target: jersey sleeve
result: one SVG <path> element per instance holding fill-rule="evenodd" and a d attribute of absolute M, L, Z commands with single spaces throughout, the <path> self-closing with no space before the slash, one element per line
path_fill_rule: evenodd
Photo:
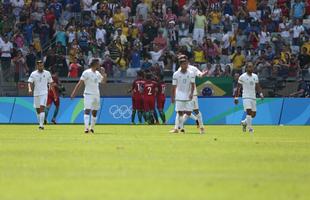
<path fill-rule="evenodd" d="M 52 83 L 53 81 L 51 74 L 48 72 L 48 83 Z"/>
<path fill-rule="evenodd" d="M 256 84 L 259 83 L 259 79 L 257 75 L 256 74 L 255 81 Z"/>
<path fill-rule="evenodd" d="M 103 79 L 103 77 L 98 71 L 98 75 L 99 83 L 102 83 Z"/>
<path fill-rule="evenodd" d="M 195 83 L 195 75 L 193 73 L 190 77 L 190 83 Z"/>
<path fill-rule="evenodd" d="M 172 86 L 173 85 L 177 85 L 177 81 L 176 74 L 173 74 Z"/>
<path fill-rule="evenodd" d="M 244 83 L 243 76 L 240 76 L 238 80 L 238 82 L 239 84 L 243 84 Z"/>
<path fill-rule="evenodd" d="M 80 80 L 81 80 L 85 81 L 87 79 L 87 75 L 85 71 L 84 71 L 81 76 Z"/>
<path fill-rule="evenodd" d="M 34 81 L 34 76 L 32 72 L 28 80 L 28 82 L 33 83 Z"/>

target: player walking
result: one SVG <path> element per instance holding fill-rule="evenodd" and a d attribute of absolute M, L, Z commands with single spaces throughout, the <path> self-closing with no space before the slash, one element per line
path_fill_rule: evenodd
<path fill-rule="evenodd" d="M 143 101 L 143 88 L 145 81 L 143 76 L 144 76 L 143 72 L 142 71 L 138 71 L 137 74 L 137 79 L 133 82 L 131 90 L 132 94 L 132 113 L 131 120 L 132 124 L 135 124 L 135 117 L 137 111 L 138 113 L 138 120 L 140 124 L 142 123 L 143 109 L 144 104 Z"/>
<path fill-rule="evenodd" d="M 188 66 L 187 59 L 184 57 L 179 57 L 180 69 L 173 74 L 172 89 L 171 102 L 176 104 L 175 105 L 175 109 L 178 115 L 178 116 L 175 121 L 175 125 L 174 129 L 169 132 L 174 133 L 178 133 L 179 129 L 180 126 L 181 128 L 181 132 L 185 132 L 183 128 L 183 124 L 191 114 L 192 110 L 192 101 L 195 88 L 195 76 L 192 72 L 188 70 Z"/>
<path fill-rule="evenodd" d="M 52 83 L 50 88 L 48 92 L 47 107 L 46 105 L 45 112 L 45 117 L 44 124 L 48 123 L 47 122 L 47 119 L 50 107 L 51 107 L 52 103 L 54 103 L 55 107 L 55 112 L 54 110 L 53 116 L 51 122 L 54 124 L 56 124 L 56 118 L 59 111 L 60 101 L 59 96 L 59 92 L 60 82 L 56 70 L 52 75 L 53 83 Z"/>
<path fill-rule="evenodd" d="M 252 126 L 252 119 L 255 118 L 256 114 L 256 92 L 258 92 L 260 97 L 263 99 L 264 98 L 261 87 L 260 88 L 258 77 L 254 72 L 253 74 L 254 67 L 252 62 L 248 62 L 246 66 L 246 72 L 241 75 L 238 80 L 238 83 L 234 101 L 235 104 L 238 104 L 238 99 L 241 87 L 243 88 L 242 92 L 243 106 L 246 113 L 246 118 L 240 122 L 243 128 L 243 132 L 246 132 L 246 128 L 248 128 L 249 132 L 253 134 L 254 130 Z"/>
<path fill-rule="evenodd" d="M 191 112 L 190 118 L 194 119 L 199 127 L 200 129 L 200 133 L 203 134 L 204 132 L 204 128 L 202 114 L 199 110 L 198 98 L 198 94 L 196 86 L 195 84 L 195 87 L 192 102 L 192 107 L 193 105 L 192 111 L 194 112 L 194 116 Z M 187 69 L 193 73 L 196 79 L 196 77 L 200 77 L 199 78 L 206 76 L 208 73 L 208 71 L 201 72 L 197 67 L 188 64 L 188 57 L 185 55 L 181 55 L 177 58 L 183 60 L 184 60 L 183 65 L 187 65 L 188 66 Z M 179 117 L 177 112 L 176 118 L 178 118 Z M 179 72 L 181 69 L 182 68 L 179 68 Z M 184 122 L 183 125 L 185 122 L 184 120 Z M 181 126 L 180 128 L 182 128 Z"/>
<path fill-rule="evenodd" d="M 157 88 L 158 86 L 157 99 L 157 109 L 159 113 L 161 119 L 164 125 L 165 123 L 166 125 L 166 119 L 164 111 L 164 107 L 166 96 L 165 98 L 165 93 L 166 85 L 163 79 L 163 75 L 160 75 L 159 78 L 158 84 Z"/>
<path fill-rule="evenodd" d="M 75 97 L 76 93 L 83 83 L 85 85 L 84 94 L 84 122 L 85 128 L 84 132 L 89 134 L 89 132 L 90 111 L 92 114 L 90 126 L 90 132 L 94 134 L 94 128 L 96 123 L 97 117 L 97 111 L 99 110 L 100 106 L 100 98 L 99 83 L 104 83 L 104 77 L 101 72 L 97 71 L 99 67 L 99 60 L 97 59 L 93 59 L 90 64 L 90 69 L 88 69 L 83 72 L 79 82 L 77 84 L 72 92 L 71 97 L 72 100 Z"/>
<path fill-rule="evenodd" d="M 49 84 L 49 88 L 53 82 L 52 77 L 49 71 L 45 70 L 44 69 L 43 61 L 39 60 L 37 62 L 37 70 L 32 72 L 28 80 L 28 91 L 31 96 L 33 92 L 34 100 L 34 108 L 36 109 L 38 122 L 39 122 L 39 130 L 44 130 L 44 129 L 45 109 L 47 100 L 48 90 L 48 86 Z M 53 87 L 52 88 L 52 92 L 55 94 Z M 32 90 L 33 86 L 35 88 Z"/>

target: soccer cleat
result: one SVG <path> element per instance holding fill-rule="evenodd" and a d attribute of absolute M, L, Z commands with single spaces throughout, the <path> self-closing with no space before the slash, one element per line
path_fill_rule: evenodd
<path fill-rule="evenodd" d="M 89 132 L 89 130 L 87 129 L 83 131 L 85 132 L 83 133 L 88 134 Z"/>
<path fill-rule="evenodd" d="M 53 119 L 50 121 L 54 124 L 57 124 L 55 119 Z"/>
<path fill-rule="evenodd" d="M 135 122 L 131 122 L 132 125 L 136 125 L 136 123 Z"/>
<path fill-rule="evenodd" d="M 178 133 L 179 132 L 178 129 L 173 129 L 168 132 L 170 133 Z"/>
<path fill-rule="evenodd" d="M 205 132 L 204 128 L 200 128 L 200 134 L 204 134 Z"/>
<path fill-rule="evenodd" d="M 242 129 L 243 132 L 246 132 L 246 128 L 247 126 L 246 122 L 241 121 Z"/>
<path fill-rule="evenodd" d="M 253 133 L 252 134 L 254 133 L 254 129 L 253 128 L 249 128 L 249 133 Z"/>
<path fill-rule="evenodd" d="M 200 127 L 199 122 L 197 119 L 196 122 L 197 128 L 199 128 Z"/>
<path fill-rule="evenodd" d="M 39 130 L 44 130 L 44 127 L 39 126 Z"/>
<path fill-rule="evenodd" d="M 94 133 L 94 129 L 90 129 L 90 132 L 93 133 Z"/>
<path fill-rule="evenodd" d="M 181 133 L 185 133 L 185 129 L 181 129 L 180 131 Z"/>

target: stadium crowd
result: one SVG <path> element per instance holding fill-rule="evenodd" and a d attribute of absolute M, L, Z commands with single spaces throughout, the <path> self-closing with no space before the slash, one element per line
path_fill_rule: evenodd
<path fill-rule="evenodd" d="M 102 0 L 1 0 L 0 33 L 1 69 L 4 80 L 17 82 L 26 78 L 35 68 L 36 59 L 43 58 L 45 67 L 53 72 L 58 72 L 60 77 L 78 78 L 93 58 L 98 58 L 109 77 L 134 77 L 139 69 L 153 69 L 169 74 L 177 69 L 177 53 L 183 53 L 189 57 L 191 63 L 202 70 L 209 69 L 209 76 L 217 77 L 238 76 L 244 71 L 245 62 L 252 61 L 260 78 L 279 77 L 286 78 L 309 77 L 310 51 L 309 31 L 310 23 L 310 1 L 270 0 L 230 0 L 224 1 L 214 0 Z"/>

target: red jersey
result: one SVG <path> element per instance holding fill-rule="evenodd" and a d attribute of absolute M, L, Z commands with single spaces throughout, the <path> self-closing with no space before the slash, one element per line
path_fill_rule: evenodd
<path fill-rule="evenodd" d="M 165 92 L 166 86 L 165 82 L 159 82 L 158 85 L 158 90 L 157 95 L 158 99 L 160 97 L 165 97 Z"/>
<path fill-rule="evenodd" d="M 135 80 L 132 85 L 132 95 L 135 96 L 140 96 L 143 92 L 143 87 L 145 82 L 146 81 L 140 78 L 139 78 Z"/>
<path fill-rule="evenodd" d="M 78 77 L 79 65 L 78 63 L 71 63 L 69 67 L 69 77 L 73 78 L 77 78 Z"/>
<path fill-rule="evenodd" d="M 53 83 L 54 86 L 51 87 L 54 87 L 55 92 L 57 97 L 59 97 L 59 87 L 58 89 L 60 82 L 59 84 L 59 80 L 58 76 L 52 75 Z M 53 98 L 54 94 L 53 92 L 52 89 L 49 89 L 48 96 L 52 96 Z"/>
<path fill-rule="evenodd" d="M 147 96 L 151 96 L 155 97 L 156 95 L 157 82 L 156 82 L 152 80 L 146 80 L 144 84 L 144 94 L 145 98 Z"/>

